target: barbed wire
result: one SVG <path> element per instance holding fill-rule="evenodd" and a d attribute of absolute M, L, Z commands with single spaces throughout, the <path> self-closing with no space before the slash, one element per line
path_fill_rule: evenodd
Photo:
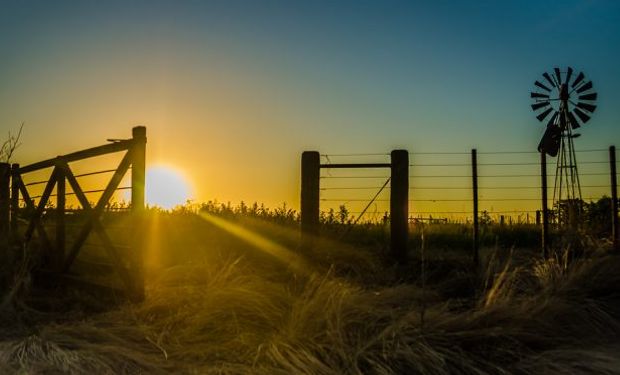
<path fill-rule="evenodd" d="M 484 182 L 478 186 L 478 192 L 521 190 L 540 190 L 541 186 L 530 184 L 512 184 L 501 186 L 485 186 L 493 183 L 488 180 L 498 179 L 541 178 L 540 174 L 537 169 L 535 173 L 500 173 L 478 174 L 477 179 Z M 419 163 L 413 161 L 408 165 L 415 171 L 418 167 L 427 168 L 472 167 L 472 163 L 468 160 L 450 162 L 436 163 L 427 158 L 421 158 Z M 512 160 L 493 162 L 477 162 L 478 167 L 529 167 L 540 166 L 540 162 L 535 160 L 516 161 Z M 411 182 L 420 179 L 471 179 L 472 175 L 468 173 L 452 174 L 424 174 L 418 175 L 414 173 L 408 177 Z M 330 174 L 320 176 L 321 179 L 340 180 L 364 180 L 385 179 L 390 175 L 338 175 Z M 469 191 L 474 187 L 461 185 L 454 186 L 409 186 L 409 191 L 428 191 L 432 190 L 445 191 Z M 477 200 L 481 203 L 488 202 L 539 202 L 541 197 L 503 197 L 485 198 L 484 194 Z M 319 189 L 324 193 L 331 191 L 367 191 L 379 189 L 379 186 L 354 186 L 356 183 L 342 186 L 323 186 Z M 473 202 L 473 197 L 463 198 L 447 198 L 425 199 L 412 198 L 407 201 L 411 203 Z M 490 151 L 478 150 L 477 155 L 541 155 L 536 151 Z M 346 154 L 320 154 L 329 161 L 329 157 L 356 157 L 389 156 L 389 153 L 350 153 Z M 409 152 L 413 156 L 456 155 L 471 155 L 471 151 L 421 152 Z M 324 202 L 340 202 L 344 203 L 359 202 L 367 202 L 371 199 L 354 197 L 345 199 L 337 197 L 333 198 L 328 196 L 319 199 Z M 508 209 L 506 210 L 480 210 L 490 214 L 529 214 L 539 210 L 522 210 Z M 410 215 L 423 214 L 473 214 L 472 211 L 457 211 L 413 211 Z M 586 157 L 587 160 L 580 161 L 578 165 L 601 165 L 608 164 L 609 160 L 598 160 Z M 587 168 L 579 176 L 609 176 L 609 172 L 599 172 L 593 167 L 589 173 Z M 611 184 L 603 184 L 591 183 L 580 186 L 584 189 L 609 189 Z M 575 150 L 577 154 L 604 152 L 609 150 L 602 148 Z M 372 212 L 350 212 L 367 216 L 379 217 L 383 213 L 376 210 Z M 548 179 L 553 180 L 556 176 L 553 161 L 548 168 L 555 173 L 548 173 Z M 374 199 L 373 202 L 389 202 L 389 199 Z M 594 200 L 598 197 L 584 197 L 583 200 Z M 548 190 L 553 190 L 554 186 L 548 186 Z"/>
<path fill-rule="evenodd" d="M 446 167 L 469 166 L 473 165 L 470 163 L 447 163 L 445 164 L 441 163 L 439 164 L 409 164 L 409 167 Z M 534 162 L 525 162 L 519 163 L 511 162 L 509 163 L 477 163 L 476 166 L 519 166 L 540 165 L 540 163 Z M 579 164 L 607 164 L 609 161 L 580 161 Z"/>

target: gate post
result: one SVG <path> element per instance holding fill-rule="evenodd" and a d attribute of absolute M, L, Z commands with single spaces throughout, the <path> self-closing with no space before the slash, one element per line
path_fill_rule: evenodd
<path fill-rule="evenodd" d="M 8 245 L 8 241 L 10 224 L 10 218 L 10 163 L 0 163 L 0 238 L 3 242 L 7 240 L 3 245 Z"/>
<path fill-rule="evenodd" d="M 542 207 L 542 231 L 541 236 L 542 254 L 544 259 L 547 259 L 549 255 L 549 241 L 548 224 L 547 189 L 547 175 L 546 156 L 545 152 L 541 152 L 540 160 L 541 170 L 541 191 L 542 199 L 541 203 Z"/>
<path fill-rule="evenodd" d="M 609 153 L 611 188 L 611 200 L 612 228 L 612 232 L 613 250 L 617 252 L 619 249 L 619 239 L 618 212 L 618 204 L 617 187 L 616 164 L 616 157 L 615 146 L 609 146 Z"/>
<path fill-rule="evenodd" d="M 131 291 L 133 299 L 140 301 L 144 299 L 144 272 L 143 265 L 145 217 L 144 213 L 145 209 L 145 182 L 146 134 L 146 127 L 142 126 L 137 126 L 132 129 L 133 144 L 131 149 L 132 155 L 131 184 L 131 205 L 135 228 L 133 236 L 132 253 L 130 258 L 133 262 L 131 270 L 133 274 L 134 291 Z"/>
<path fill-rule="evenodd" d="M 316 151 L 303 151 L 301 161 L 301 240 L 302 248 L 307 249 L 312 247 L 314 239 L 318 236 L 319 228 L 319 202 L 320 180 L 320 154 Z"/>
<path fill-rule="evenodd" d="M 56 210 L 56 242 L 55 253 L 52 260 L 55 269 L 60 270 L 64 262 L 65 252 L 66 233 L 65 228 L 66 185 L 66 181 L 65 174 L 62 168 L 56 167 L 57 178 L 56 183 L 56 191 L 57 195 L 56 200 L 57 205 Z"/>
<path fill-rule="evenodd" d="M 474 266 L 477 266 L 479 262 L 479 228 L 478 205 L 478 183 L 477 160 L 477 150 L 472 148 L 471 153 L 472 175 L 473 210 L 473 260 Z"/>
<path fill-rule="evenodd" d="M 11 173 L 10 210 L 10 225 L 11 239 L 12 243 L 16 243 L 19 237 L 18 228 L 19 199 L 19 182 L 21 178 L 20 173 L 20 165 L 16 163 L 11 165 L 10 175 Z"/>
<path fill-rule="evenodd" d="M 390 239 L 392 256 L 400 263 L 405 263 L 407 259 L 408 233 L 409 226 L 408 217 L 409 169 L 409 155 L 407 150 L 393 150 L 391 153 L 391 183 L 390 206 L 390 223 L 391 237 Z"/>

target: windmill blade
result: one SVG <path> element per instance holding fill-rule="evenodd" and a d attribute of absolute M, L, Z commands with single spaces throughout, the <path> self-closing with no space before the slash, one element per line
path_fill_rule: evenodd
<path fill-rule="evenodd" d="M 593 86 L 592 82 L 591 81 L 587 83 L 586 83 L 580 87 L 576 90 L 577 93 L 581 93 L 588 90 L 592 88 Z"/>
<path fill-rule="evenodd" d="M 532 109 L 535 111 L 539 109 L 543 108 L 550 105 L 550 103 L 549 101 L 545 101 L 545 102 L 536 103 L 531 105 Z"/>
<path fill-rule="evenodd" d="M 554 67 L 555 74 L 557 78 L 558 86 L 560 86 L 562 85 L 562 81 L 560 69 L 556 67 L 555 69 Z"/>
<path fill-rule="evenodd" d="M 587 94 L 579 96 L 579 99 L 582 100 L 589 100 L 593 101 L 597 99 L 597 93 L 589 93 L 591 94 Z"/>
<path fill-rule="evenodd" d="M 578 122 L 571 111 L 570 113 L 569 111 L 568 115 L 570 124 L 571 124 L 572 129 L 576 129 L 580 127 L 579 123 Z"/>
<path fill-rule="evenodd" d="M 570 67 L 568 67 L 567 70 L 566 81 L 566 85 L 568 85 L 570 84 L 570 80 L 573 72 L 573 69 Z"/>
<path fill-rule="evenodd" d="M 549 99 L 549 95 L 545 94 L 538 93 L 534 92 L 531 92 L 531 98 L 542 98 Z"/>
<path fill-rule="evenodd" d="M 543 89 L 549 92 L 552 90 L 546 86 L 538 81 L 535 81 L 535 85 L 538 87 Z"/>
<path fill-rule="evenodd" d="M 584 72 L 580 72 L 571 86 L 573 88 L 575 88 L 585 77 L 586 76 L 582 73 Z"/>
<path fill-rule="evenodd" d="M 590 116 L 585 113 L 578 108 L 574 108 L 574 112 L 580 119 L 584 125 L 590 118 Z"/>
<path fill-rule="evenodd" d="M 537 116 L 536 116 L 538 120 L 542 122 L 553 110 L 553 108 L 548 108 L 548 109 L 541 113 Z"/>
<path fill-rule="evenodd" d="M 596 105 L 589 104 L 587 103 L 580 102 L 577 104 L 577 108 L 578 107 L 592 113 L 595 111 L 596 107 Z"/>
<path fill-rule="evenodd" d="M 550 86 L 556 87 L 556 85 L 553 81 L 552 79 L 546 71 L 544 74 L 543 72 L 543 77 L 552 85 Z"/>

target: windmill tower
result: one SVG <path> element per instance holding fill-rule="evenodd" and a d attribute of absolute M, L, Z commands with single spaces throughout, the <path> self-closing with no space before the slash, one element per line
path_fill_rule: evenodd
<path fill-rule="evenodd" d="M 581 136 L 574 131 L 590 120 L 590 114 L 594 112 L 596 108 L 594 104 L 598 94 L 592 91 L 593 85 L 591 81 L 586 82 L 585 76 L 581 71 L 571 83 L 573 69 L 568 67 L 566 71 L 562 71 L 558 68 L 554 68 L 554 74 L 543 73 L 544 83 L 535 80 L 536 91 L 530 93 L 534 102 L 531 106 L 535 112 L 540 111 L 536 116 L 538 120 L 542 122 L 548 119 L 545 132 L 538 146 L 538 151 L 557 158 L 553 198 L 553 205 L 556 209 L 556 222 L 563 227 L 577 228 L 579 217 L 582 208 L 582 197 L 576 155 L 574 145 L 574 139 Z"/>

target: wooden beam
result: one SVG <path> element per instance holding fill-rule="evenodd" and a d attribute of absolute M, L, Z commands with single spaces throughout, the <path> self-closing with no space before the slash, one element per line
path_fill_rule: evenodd
<path fill-rule="evenodd" d="M 618 215 L 618 201 L 617 186 L 616 163 L 616 151 L 615 146 L 610 146 L 609 149 L 610 176 L 611 190 L 611 215 L 612 235 L 613 251 L 618 252 L 620 245 Z"/>
<path fill-rule="evenodd" d="M 105 250 L 113 264 L 115 270 L 118 274 L 122 281 L 130 292 L 133 290 L 133 282 L 129 273 L 122 263 L 119 253 L 101 224 L 97 215 L 97 217 L 93 219 L 92 227 L 101 240 Z M 78 200 L 90 217 L 93 213 L 93 210 L 87 198 L 67 163 L 63 163 L 61 167 Z M 66 263 L 64 271 L 68 270 L 71 264 L 67 266 Z"/>
<path fill-rule="evenodd" d="M 0 239 L 3 241 L 8 240 L 9 236 L 10 220 L 10 171 L 11 171 L 9 163 L 0 163 Z"/>
<path fill-rule="evenodd" d="M 67 163 L 87 158 L 89 158 L 107 154 L 127 150 L 133 145 L 133 139 L 129 139 L 87 149 L 56 157 L 28 165 L 20 168 L 20 173 L 22 174 L 55 166 L 59 159 L 61 159 Z"/>
<path fill-rule="evenodd" d="M 12 243 L 17 243 L 19 235 L 18 232 L 18 225 L 19 203 L 19 196 L 20 192 L 19 188 L 21 177 L 19 171 L 19 164 L 12 164 L 11 169 L 11 186 L 10 209 L 10 223 L 11 239 Z"/>
<path fill-rule="evenodd" d="M 319 205 L 320 183 L 320 154 L 316 151 L 306 151 L 302 153 L 301 162 L 301 235 L 302 247 L 308 249 L 312 247 L 315 240 L 319 233 Z"/>
<path fill-rule="evenodd" d="M 30 219 L 29 224 L 25 233 L 24 238 L 26 243 L 29 242 L 33 233 L 37 222 L 39 222 L 48 201 L 56 183 L 57 171 L 56 167 L 52 172 L 42 194 L 38 204 Z"/>
<path fill-rule="evenodd" d="M 472 175 L 472 183 L 473 205 L 473 241 L 472 245 L 473 251 L 472 259 L 473 261 L 474 267 L 477 267 L 479 262 L 479 230 L 478 199 L 478 182 L 477 159 L 477 150 L 472 148 L 471 153 Z"/>
<path fill-rule="evenodd" d="M 62 266 L 64 256 L 66 241 L 65 219 L 66 193 L 66 178 L 62 168 L 57 165 L 55 169 L 57 173 L 56 192 L 56 245 L 53 258 L 53 268 L 58 271 Z"/>
<path fill-rule="evenodd" d="M 358 164 L 354 163 L 345 163 L 343 164 L 320 164 L 320 169 L 357 169 L 380 168 L 390 168 L 392 164 L 388 163 L 362 163 Z"/>
<path fill-rule="evenodd" d="M 17 181 L 18 188 L 23 198 L 28 209 L 32 210 L 33 212 L 36 211 L 36 208 L 32 199 L 31 199 L 26 187 L 20 177 Z M 44 228 L 42 224 L 39 220 L 36 220 L 35 225 L 38 233 L 44 246 L 48 249 L 52 249 L 51 243 Z"/>
<path fill-rule="evenodd" d="M 391 245 L 391 252 L 396 261 L 402 264 L 407 261 L 408 253 L 409 228 L 408 215 L 408 208 L 409 200 L 408 196 L 409 190 L 409 155 L 407 150 L 393 150 L 391 153 L 391 181 L 390 204 L 390 227 L 391 235 L 390 239 Z"/>
<path fill-rule="evenodd" d="M 132 298 L 137 301 L 143 300 L 145 295 L 144 284 L 143 256 L 144 250 L 145 214 L 145 190 L 146 156 L 146 127 L 142 126 L 132 128 L 132 134 L 134 142 L 132 148 L 132 180 L 131 184 L 132 188 L 131 206 L 133 215 L 134 226 L 134 230 L 131 247 L 130 262 L 135 283 L 132 289 Z"/>
<path fill-rule="evenodd" d="M 62 270 L 64 272 L 68 271 L 92 229 L 95 221 L 97 220 L 128 169 L 131 163 L 132 153 L 130 149 L 125 155 L 100 198 L 94 209 L 90 211 L 87 219 L 79 233 L 73 245 L 69 251 L 65 260 Z M 78 198 L 85 209 L 90 206 L 74 176 L 65 162 L 63 168 L 67 178 Z M 84 201 L 80 200 L 80 196 L 84 197 Z"/>

